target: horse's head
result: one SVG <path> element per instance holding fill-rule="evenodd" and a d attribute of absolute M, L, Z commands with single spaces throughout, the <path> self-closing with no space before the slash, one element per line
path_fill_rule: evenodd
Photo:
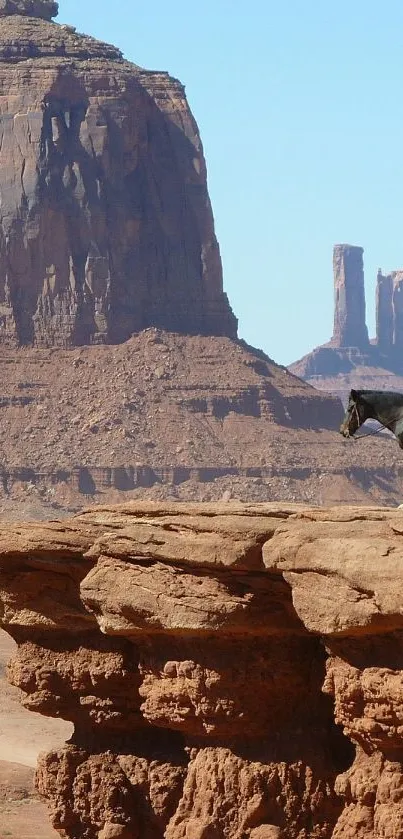
<path fill-rule="evenodd" d="M 344 437 L 348 438 L 353 436 L 357 430 L 365 421 L 368 417 L 365 404 L 360 400 L 359 393 L 355 390 L 351 390 L 347 409 L 343 421 L 340 427 L 340 432 Z"/>

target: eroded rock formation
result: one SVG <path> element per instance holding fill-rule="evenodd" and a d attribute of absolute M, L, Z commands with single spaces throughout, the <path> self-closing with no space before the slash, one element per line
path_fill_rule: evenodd
<path fill-rule="evenodd" d="M 273 505 L 164 505 L 139 503 L 113 508 L 97 508 L 63 523 L 11 525 L 0 527 L 0 623 L 16 640 L 20 648 L 9 669 L 10 679 L 25 692 L 24 705 L 33 710 L 74 721 L 75 733 L 64 749 L 40 757 L 37 786 L 49 803 L 52 822 L 64 839 L 342 839 L 400 839 L 403 829 L 401 794 L 403 763 L 401 688 L 402 681 L 403 603 L 400 593 L 403 550 L 403 517 L 400 511 L 355 508 L 326 509 Z"/>
<path fill-rule="evenodd" d="M 379 271 L 377 277 L 377 345 L 389 354 L 394 352 L 401 353 L 403 346 L 403 271 L 399 270 L 386 275 Z"/>
<path fill-rule="evenodd" d="M 120 50 L 77 33 L 74 28 L 51 22 L 58 5 L 50 0 L 2 0 L 0 7 L 0 138 L 2 161 L 0 172 L 0 344 L 58 346 L 122 342 L 134 332 L 152 325 L 179 332 L 236 336 L 237 325 L 222 286 L 221 261 L 206 184 L 206 169 L 200 137 L 180 82 L 165 73 L 149 72 L 123 60 Z"/>
<path fill-rule="evenodd" d="M 314 349 L 304 357 L 289 366 L 289 370 L 317 388 L 336 394 L 345 402 L 351 388 L 403 391 L 403 270 L 397 270 L 385 275 L 378 269 L 376 289 L 376 337 L 369 342 L 365 318 L 365 297 L 363 263 L 363 248 L 347 245 L 335 245 L 333 255 L 333 266 L 335 299 L 334 316 L 334 334 L 329 342 Z"/>
<path fill-rule="evenodd" d="M 355 347 L 366 348 L 369 342 L 365 316 L 365 297 L 363 259 L 363 248 L 344 244 L 334 245 L 333 260 L 335 302 L 334 321 L 334 331 L 332 341 L 336 346 L 345 347 Z"/>
<path fill-rule="evenodd" d="M 379 268 L 377 276 L 376 295 L 376 321 L 377 341 L 378 345 L 382 351 L 389 353 L 393 345 L 394 334 L 393 321 L 393 280 L 391 275 L 384 276 Z"/>

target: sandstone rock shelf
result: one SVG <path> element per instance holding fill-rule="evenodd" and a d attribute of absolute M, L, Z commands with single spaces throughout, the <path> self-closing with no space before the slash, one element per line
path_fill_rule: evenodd
<path fill-rule="evenodd" d="M 288 504 L 224 505 L 134 503 L 93 508 L 65 522 L 12 524 L 0 526 L 0 623 L 19 645 L 8 671 L 11 681 L 22 689 L 26 708 L 73 721 L 74 738 L 62 749 L 41 757 L 37 777 L 38 788 L 49 804 L 53 824 L 64 839 L 317 839 L 401 837 L 403 829 L 402 795 L 403 749 L 401 700 L 403 625 L 401 586 L 403 554 L 403 512 L 378 508 L 319 508 Z"/>

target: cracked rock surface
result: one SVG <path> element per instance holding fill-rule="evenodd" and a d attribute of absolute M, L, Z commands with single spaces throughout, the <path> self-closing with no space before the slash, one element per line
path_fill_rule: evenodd
<path fill-rule="evenodd" d="M 400 839 L 403 834 L 403 667 L 403 516 L 400 510 L 369 508 L 321 508 L 273 504 L 170 504 L 132 502 L 126 505 L 92 508 L 67 521 L 0 525 L 0 624 L 19 644 L 9 668 L 9 680 L 23 690 L 25 708 L 47 715 L 73 721 L 75 734 L 65 747 L 40 757 L 36 786 L 49 803 L 53 826 L 64 839 L 350 839 Z"/>

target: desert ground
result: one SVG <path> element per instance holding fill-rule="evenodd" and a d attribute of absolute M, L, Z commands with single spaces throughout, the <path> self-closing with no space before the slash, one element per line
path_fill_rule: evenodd
<path fill-rule="evenodd" d="M 55 839 L 58 835 L 51 827 L 46 808 L 35 792 L 33 782 L 37 756 L 40 752 L 62 744 L 71 734 L 71 725 L 65 721 L 49 719 L 25 710 L 19 702 L 19 690 L 10 686 L 6 680 L 6 665 L 14 650 L 15 645 L 10 636 L 0 630 L 0 839 Z"/>

